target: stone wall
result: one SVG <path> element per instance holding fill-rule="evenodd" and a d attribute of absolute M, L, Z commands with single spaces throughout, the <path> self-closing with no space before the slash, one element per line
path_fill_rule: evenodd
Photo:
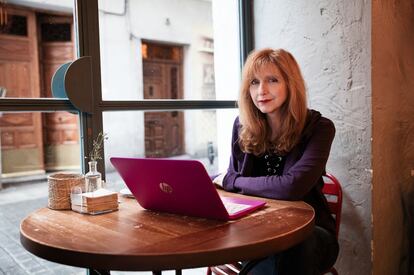
<path fill-rule="evenodd" d="M 339 235 L 341 250 L 336 266 L 340 274 L 364 275 L 371 273 L 371 32 L 371 1 L 346 1 L 333 0 L 317 1 L 303 1 L 259 0 L 254 2 L 255 48 L 271 47 L 287 49 L 296 57 L 307 83 L 309 103 L 310 107 L 318 110 L 325 116 L 334 121 L 337 130 L 327 169 L 341 180 L 343 190 L 343 204 L 342 221 Z"/>

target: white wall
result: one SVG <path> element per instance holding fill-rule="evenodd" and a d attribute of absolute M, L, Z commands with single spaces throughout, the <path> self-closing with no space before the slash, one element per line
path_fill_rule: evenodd
<path fill-rule="evenodd" d="M 230 1 L 213 0 L 213 11 L 214 37 L 215 43 L 214 56 L 216 91 L 216 98 L 222 100 L 237 100 L 239 92 L 241 71 L 240 73 L 240 51 L 238 5 L 238 1 L 234 0 Z M 217 110 L 217 133 L 218 155 L 218 165 L 219 172 L 225 172 L 228 168 L 231 150 L 230 146 L 231 142 L 231 135 L 233 122 L 238 113 L 238 109 Z"/>
<path fill-rule="evenodd" d="M 99 1 L 99 24 L 101 68 L 102 96 L 104 100 L 120 100 L 137 99 L 142 98 L 142 75 L 141 44 L 140 40 L 131 36 L 128 10 L 123 0 L 117 0 L 115 1 Z M 143 123 L 144 117 L 142 112 L 106 112 L 103 114 L 104 130 L 109 137 L 106 142 L 105 151 L 106 167 L 112 167 L 109 163 L 109 157 L 114 156 L 139 156 L 145 150 L 144 133 L 144 127 Z"/>
<path fill-rule="evenodd" d="M 337 265 L 340 274 L 370 274 L 371 268 L 371 152 L 371 50 L 370 22 L 371 18 L 371 1 L 346 1 L 334 0 L 308 1 L 256 0 L 254 4 L 255 48 L 271 47 L 288 49 L 295 56 L 302 69 L 308 89 L 310 107 L 319 110 L 325 116 L 334 121 L 337 131 L 327 169 L 339 178 L 343 186 L 344 196 L 340 240 L 341 250 Z"/>

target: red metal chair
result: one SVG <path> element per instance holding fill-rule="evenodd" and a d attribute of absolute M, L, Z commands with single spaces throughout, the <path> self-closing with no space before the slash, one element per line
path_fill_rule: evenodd
<path fill-rule="evenodd" d="M 338 180 L 332 175 L 327 173 L 323 176 L 324 180 L 324 186 L 321 192 L 327 197 L 329 208 L 336 221 L 336 236 L 338 237 L 341 218 L 342 202 L 342 189 L 340 184 Z M 208 267 L 207 275 L 217 274 L 218 275 L 241 275 L 240 271 L 242 267 L 240 263 L 233 263 L 231 264 L 226 264 L 218 266 Z M 337 271 L 333 266 L 324 274 L 330 273 L 338 275 Z"/>
<path fill-rule="evenodd" d="M 327 172 L 324 176 L 324 186 L 322 192 L 327 198 L 330 211 L 335 218 L 336 228 L 336 237 L 338 238 L 341 219 L 342 203 L 342 189 L 340 184 L 338 180 L 332 175 Z M 331 273 L 335 275 L 339 275 L 337 271 L 333 266 L 325 273 Z"/>
<path fill-rule="evenodd" d="M 208 267 L 207 271 L 207 275 L 217 274 L 218 275 L 235 275 L 240 274 L 240 270 L 242 269 L 241 263 L 234 263 L 232 264 L 224 264 L 224 265 Z"/>

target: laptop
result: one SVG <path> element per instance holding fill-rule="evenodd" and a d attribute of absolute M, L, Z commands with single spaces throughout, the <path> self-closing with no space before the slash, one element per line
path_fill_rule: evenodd
<path fill-rule="evenodd" d="M 110 160 L 138 202 L 143 208 L 151 210 L 183 215 L 222 220 L 225 221 L 242 217 L 255 210 L 264 206 L 266 202 L 261 200 L 246 198 L 224 197 L 220 197 L 215 187 L 205 169 L 202 163 L 196 160 L 185 160 L 145 158 L 134 158 L 112 157 Z"/>

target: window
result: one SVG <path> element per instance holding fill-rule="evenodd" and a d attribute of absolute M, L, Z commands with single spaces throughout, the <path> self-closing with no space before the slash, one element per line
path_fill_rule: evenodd
<path fill-rule="evenodd" d="M 0 29 L 0 101 L 1 171 L 3 184 L 8 182 L 23 181 L 29 176 L 34 176 L 39 179 L 45 177 L 45 173 L 63 169 L 80 171 L 80 128 L 79 117 L 76 111 L 67 100 L 52 100 L 51 83 L 52 76 L 57 68 L 62 64 L 74 58 L 73 29 L 73 21 L 71 12 L 73 4 L 62 5 L 59 12 L 44 5 L 41 11 L 33 7 L 2 4 L 2 13 L 7 15 L 7 21 L 3 20 Z"/>
<path fill-rule="evenodd" d="M 26 16 L 11 14 L 5 14 L 4 19 L 2 16 L 2 23 L 0 29 L 0 34 L 7 35 L 22 36 L 24 37 L 28 35 L 27 17 Z"/>
<path fill-rule="evenodd" d="M 231 125 L 236 114 L 235 107 L 240 75 L 238 19 L 238 4 L 232 1 L 202 0 L 182 0 L 173 2 L 164 0 L 152 1 L 140 1 L 76 0 L 76 13 L 73 22 L 70 10 L 74 8 L 65 1 L 48 5 L 39 0 L 33 7 L 8 6 L 9 15 L 26 16 L 27 36 L 14 41 L 28 46 L 22 46 L 22 52 L 13 58 L 26 61 L 18 63 L 8 60 L 8 53 L 0 54 L 0 86 L 5 98 L 0 100 L 0 111 L 24 111 L 28 112 L 45 111 L 78 111 L 65 99 L 51 99 L 50 82 L 55 71 L 62 64 L 73 60 L 77 56 L 92 56 L 92 81 L 94 108 L 92 113 L 86 113 L 81 110 L 76 128 L 84 138 L 78 144 L 84 154 L 90 150 L 93 137 L 103 130 L 116 128 L 120 121 L 128 121 L 137 116 L 142 117 L 126 129 L 118 128 L 146 142 L 142 155 L 157 156 L 159 151 L 150 139 L 157 134 L 158 128 L 152 126 L 155 121 L 178 121 L 183 127 L 171 128 L 172 141 L 181 141 L 181 149 L 162 153 L 176 156 L 190 152 L 215 152 L 220 161 L 222 148 L 229 148 Z M 190 130 L 200 128 L 204 121 L 215 124 L 211 127 L 223 141 L 191 140 Z M 115 144 L 115 130 L 111 130 L 106 151 L 115 152 L 110 146 L 119 147 L 122 143 Z M 227 166 L 229 149 L 224 155 L 217 171 Z M 1 44 L 12 36 L 1 33 Z M 17 78 L 11 81 L 5 74 L 13 75 Z M 67 112 L 59 118 L 66 121 Z M 38 60 L 31 60 L 29 56 L 38 56 Z M 188 157 L 195 157 L 196 153 L 191 153 Z M 99 27 L 99 32 L 94 31 Z"/>
<path fill-rule="evenodd" d="M 206 159 L 208 154 L 214 152 L 214 170 L 206 162 L 206 168 L 216 173 L 228 165 L 229 145 L 232 124 L 237 112 L 223 117 L 221 108 L 229 108 L 234 110 L 237 97 L 240 76 L 237 3 L 229 4 L 222 1 L 191 0 L 169 1 L 165 0 L 151 1 L 132 1 L 118 2 L 99 0 L 98 7 L 102 92 L 103 129 L 108 132 L 109 139 L 105 147 L 106 156 L 123 155 L 146 157 L 176 157 L 181 158 Z M 107 172 L 114 171 L 107 158 L 105 162 Z M 219 15 L 226 9 L 226 18 Z M 131 110 L 131 112 L 116 112 L 121 110 Z M 122 149 L 126 143 L 131 145 Z M 222 77 L 216 77 L 218 72 Z"/>

